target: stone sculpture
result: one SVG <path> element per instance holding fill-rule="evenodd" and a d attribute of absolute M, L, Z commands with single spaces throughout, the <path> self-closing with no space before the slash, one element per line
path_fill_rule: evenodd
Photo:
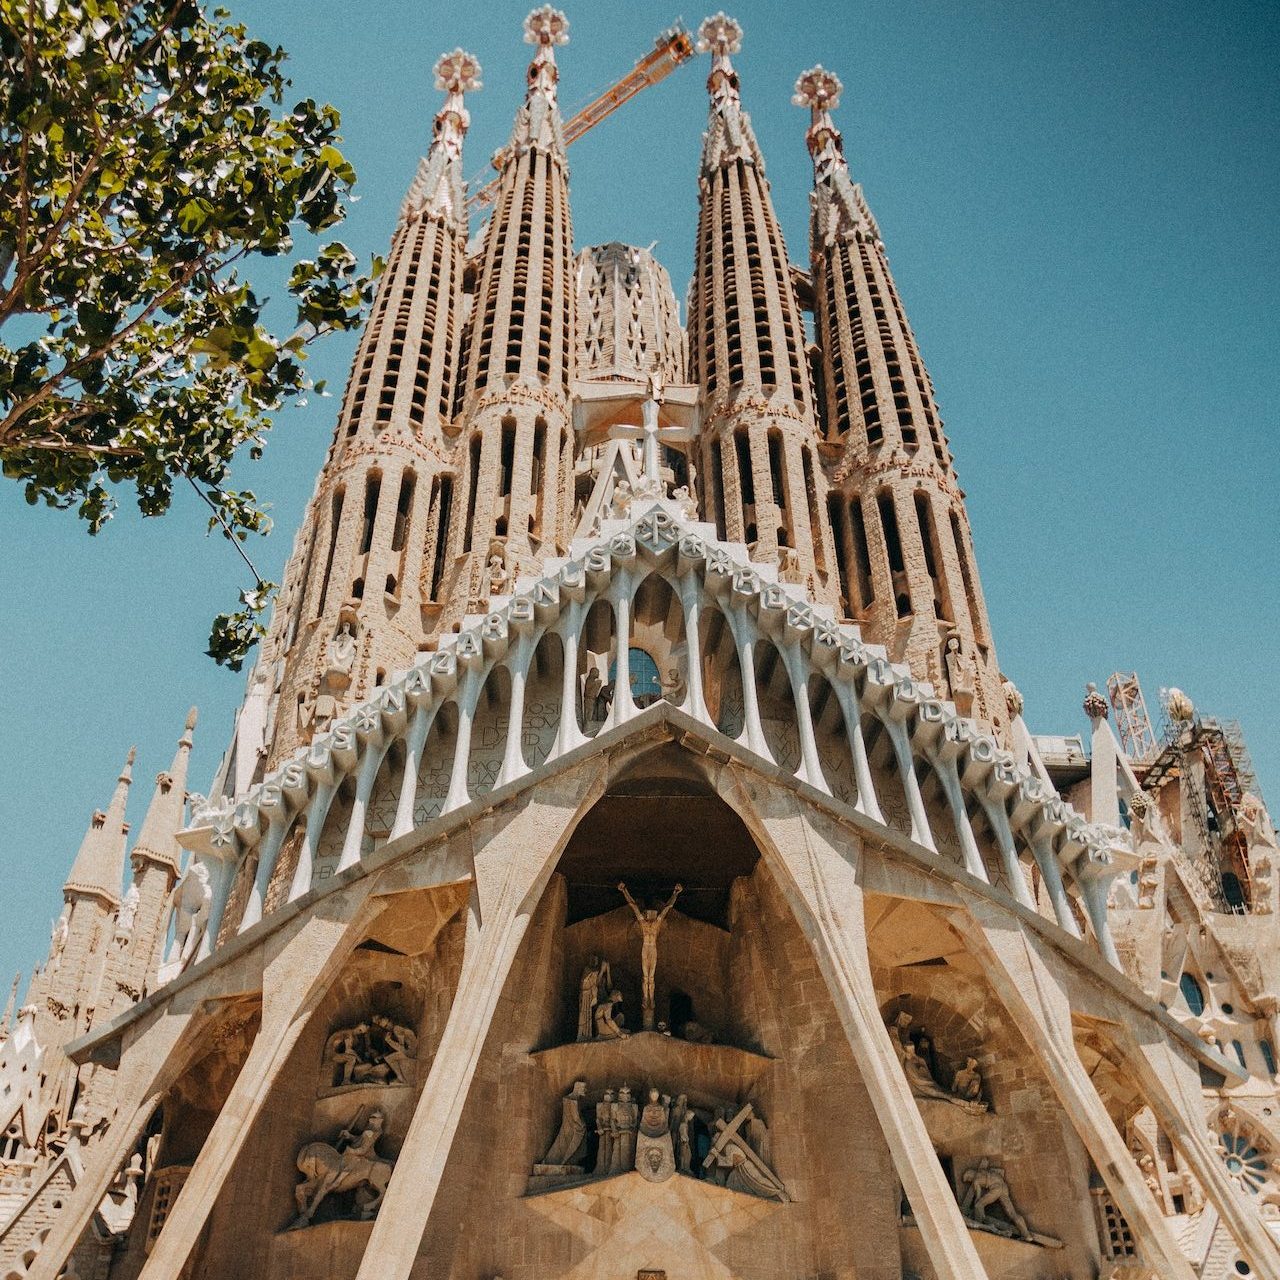
<path fill-rule="evenodd" d="M 54 921 L 51 930 L 50 951 L 48 965 L 51 972 L 55 972 L 60 968 L 62 954 L 65 948 L 69 933 L 67 910 Z"/>
<path fill-rule="evenodd" d="M 611 1170 L 613 1148 L 612 1111 L 614 1092 L 609 1088 L 604 1091 L 601 1101 L 596 1106 L 596 1132 L 598 1136 L 598 1145 L 597 1158 L 594 1171 L 597 1176 L 607 1176 Z"/>
<path fill-rule="evenodd" d="M 607 961 L 602 961 L 598 955 L 592 955 L 583 971 L 580 982 L 577 1035 L 577 1041 L 582 1042 L 592 1039 L 595 1029 L 595 1010 L 600 1001 L 601 992 L 609 990 L 611 979 L 610 967 Z"/>
<path fill-rule="evenodd" d="M 393 1023 L 391 1019 L 381 1015 L 374 1015 L 371 1023 L 381 1031 L 384 1044 L 383 1061 L 390 1070 L 393 1083 L 410 1084 L 411 1063 L 416 1059 L 417 1036 L 410 1028 Z"/>
<path fill-rule="evenodd" d="M 770 1199 L 789 1201 L 790 1197 L 783 1183 L 749 1145 L 741 1131 L 753 1114 L 752 1104 L 748 1103 L 742 1107 L 732 1119 L 717 1118 L 714 1122 L 714 1134 L 711 1147 L 703 1161 L 703 1167 L 712 1171 L 715 1182 L 730 1189 Z"/>
<path fill-rule="evenodd" d="M 683 889 L 683 885 L 677 884 L 671 897 L 661 910 L 641 909 L 623 883 L 619 882 L 618 887 L 634 914 L 641 932 L 642 941 L 641 956 L 642 978 L 642 1025 L 644 1030 L 653 1030 L 655 1026 L 655 980 L 657 960 L 657 939 L 665 920 Z"/>
<path fill-rule="evenodd" d="M 674 1141 L 677 1167 L 681 1173 L 690 1174 L 692 1169 L 693 1135 L 692 1129 L 694 1116 L 688 1105 L 686 1094 L 680 1094 L 671 1112 L 671 1129 Z"/>
<path fill-rule="evenodd" d="M 613 1140 L 610 1171 L 614 1173 L 624 1173 L 635 1168 L 636 1140 L 639 1117 L 639 1109 L 633 1100 L 630 1088 L 624 1084 L 619 1088 L 617 1096 L 611 1107 L 611 1125 Z"/>
<path fill-rule="evenodd" d="M 294 1190 L 299 1214 L 289 1229 L 309 1226 L 322 1202 L 330 1195 L 355 1191 L 359 1220 L 366 1221 L 374 1217 L 383 1198 L 394 1167 L 394 1161 L 378 1155 L 377 1145 L 385 1130 L 385 1114 L 377 1107 L 366 1114 L 358 1113 L 349 1127 L 341 1130 L 336 1145 L 318 1141 L 306 1143 L 299 1152 L 296 1163 L 305 1180 Z"/>
<path fill-rule="evenodd" d="M 140 895 L 138 885 L 133 883 L 122 901 L 117 916 L 114 934 L 114 942 L 121 947 L 127 943 L 132 932 Z"/>
<path fill-rule="evenodd" d="M 982 1078 L 975 1058 L 967 1057 L 964 1066 L 955 1072 L 952 1083 L 951 1092 L 954 1097 L 964 1101 L 972 1102 L 981 1101 Z"/>
<path fill-rule="evenodd" d="M 356 656 L 356 639 L 350 621 L 344 621 L 339 630 L 330 640 L 326 652 L 326 664 L 323 680 L 328 687 L 338 690 L 345 689 L 350 683 L 350 679 Z"/>
<path fill-rule="evenodd" d="M 646 1103 L 640 1116 L 636 1146 L 635 1169 L 649 1182 L 662 1182 L 672 1176 L 677 1169 L 671 1130 L 671 1101 L 668 1096 L 659 1094 L 659 1089 L 650 1087 Z"/>
<path fill-rule="evenodd" d="M 413 1083 L 412 1074 L 417 1048 L 417 1035 L 413 1030 L 382 1014 L 375 1014 L 367 1021 L 335 1030 L 327 1039 L 323 1056 L 324 1071 L 323 1088 L 340 1088 L 370 1084 L 408 1085 Z"/>
<path fill-rule="evenodd" d="M 193 859 L 186 871 L 173 888 L 166 903 L 173 932 L 173 938 L 166 964 L 169 978 L 181 972 L 191 963 L 204 936 L 212 904 L 212 887 L 208 868 L 201 860 Z"/>
<path fill-rule="evenodd" d="M 934 1078 L 928 1063 L 921 1054 L 917 1043 L 909 1034 L 913 1016 L 904 1010 L 899 1010 L 887 1023 L 890 1037 L 912 1092 L 916 1097 L 947 1102 L 973 1114 L 984 1114 L 988 1109 L 987 1104 L 980 1100 L 981 1078 L 976 1069 L 976 1060 L 966 1059 L 966 1065 L 953 1079 L 953 1088 L 948 1092 Z M 955 1082 L 963 1073 L 965 1089 L 972 1088 L 976 1078 L 976 1090 L 971 1098 L 955 1091 Z M 927 1037 L 919 1034 L 919 1045 L 928 1045 Z"/>
<path fill-rule="evenodd" d="M 999 1234 L 1011 1234 L 1015 1232 L 1024 1239 L 1033 1239 L 1025 1220 L 1014 1206 L 1003 1169 L 990 1163 L 989 1158 L 983 1157 L 978 1164 L 964 1173 L 962 1179 L 966 1189 L 960 1204 L 961 1214 L 978 1224 Z M 1005 1224 L 990 1218 L 987 1211 L 991 1208 L 999 1208 L 1013 1231 L 1002 1230 Z"/>
<path fill-rule="evenodd" d="M 535 1172 L 582 1172 L 581 1167 L 575 1164 L 575 1160 L 581 1155 L 586 1142 L 587 1130 L 581 1111 L 581 1104 L 586 1094 L 586 1083 L 580 1080 L 574 1083 L 569 1094 L 562 1099 L 562 1117 L 558 1133 L 542 1162 L 535 1166 Z"/>
<path fill-rule="evenodd" d="M 503 556 L 494 554 L 489 557 L 487 567 L 487 577 L 488 595 L 493 596 L 499 596 L 507 593 L 508 583 L 508 575 Z"/>
<path fill-rule="evenodd" d="M 627 1037 L 630 1033 L 623 1026 L 624 1016 L 621 1012 L 614 1014 L 614 1009 L 622 1000 L 621 993 L 615 989 L 610 991 L 607 999 L 599 1001 L 594 1011 L 595 1035 L 597 1039 L 619 1039 Z"/>
<path fill-rule="evenodd" d="M 620 479 L 615 484 L 611 498 L 609 515 L 613 519 L 626 519 L 629 513 L 633 498 L 631 485 L 626 479 Z"/>

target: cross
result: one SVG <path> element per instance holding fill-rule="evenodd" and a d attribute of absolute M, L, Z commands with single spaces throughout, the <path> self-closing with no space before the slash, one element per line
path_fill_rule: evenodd
<path fill-rule="evenodd" d="M 648 396 L 642 405 L 641 426 L 615 424 L 610 430 L 610 439 L 640 439 L 642 443 L 643 479 L 636 493 L 648 497 L 664 497 L 660 474 L 660 444 L 690 441 L 695 433 L 687 428 L 672 426 L 661 426 L 659 422 L 659 408 L 663 398 L 663 381 L 657 372 L 650 374 Z"/>

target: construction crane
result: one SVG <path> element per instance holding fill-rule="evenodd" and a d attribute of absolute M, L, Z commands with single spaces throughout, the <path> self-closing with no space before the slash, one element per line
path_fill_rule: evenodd
<path fill-rule="evenodd" d="M 576 113 L 564 126 L 564 140 L 567 147 L 644 89 L 663 80 L 677 67 L 693 57 L 694 45 L 691 35 L 681 22 L 677 22 L 657 37 L 653 49 L 643 56 L 627 74 Z M 496 197 L 501 178 L 495 177 L 472 194 L 467 201 L 469 212 L 492 206 Z M 500 170 L 506 159 L 506 148 L 494 153 L 493 168 Z"/>

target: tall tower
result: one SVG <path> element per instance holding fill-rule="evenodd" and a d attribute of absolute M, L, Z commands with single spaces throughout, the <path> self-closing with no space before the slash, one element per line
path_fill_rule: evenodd
<path fill-rule="evenodd" d="M 525 19 L 525 40 L 537 47 L 528 71 L 528 88 L 503 157 L 498 193 L 481 252 L 473 304 L 464 339 L 464 357 L 456 407 L 463 421 L 451 548 L 459 559 L 455 590 L 459 605 L 476 607 L 491 575 L 485 570 L 496 556 L 509 578 L 567 547 L 571 511 L 573 446 L 570 422 L 576 315 L 567 163 L 557 92 L 556 46 L 568 43 L 565 15 L 546 4 Z"/>
<path fill-rule="evenodd" d="M 36 1033 L 47 1054 L 44 1097 L 54 1115 L 64 1121 L 71 1110 L 76 1069 L 60 1052 L 61 1046 L 87 1031 L 95 1019 L 103 973 L 115 930 L 116 915 L 121 905 L 121 892 L 128 825 L 125 814 L 136 750 L 131 748 L 106 811 L 96 810 L 63 888 L 64 910 L 55 925 L 49 955 L 40 984 L 44 1004 L 37 1014 Z"/>
<path fill-rule="evenodd" d="M 444 551 L 452 493 L 447 436 L 459 363 L 467 225 L 461 147 L 470 121 L 463 95 L 480 87 L 480 64 L 469 54 L 457 49 L 437 60 L 434 84 L 448 96 L 434 121 L 432 141 L 404 200 L 372 314 L 357 351 L 334 439 L 289 565 L 272 629 L 241 717 L 232 790 L 238 791 L 262 773 L 264 763 L 282 758 L 383 682 L 391 671 L 409 666 L 438 617 L 446 566 Z"/>
<path fill-rule="evenodd" d="M 816 456 L 816 422 L 802 319 L 758 144 L 739 96 L 739 80 L 729 58 L 741 48 L 741 27 L 722 13 L 702 22 L 698 48 L 714 55 L 708 86 L 711 101 L 699 175 L 700 202 L 695 264 L 689 309 L 690 373 L 702 387 L 703 493 L 706 515 L 724 536 L 747 543 L 757 561 L 778 562 L 784 576 L 808 584 L 817 600 L 834 600 L 834 584 L 828 585 L 831 545 L 825 526 L 825 485 Z"/>
<path fill-rule="evenodd" d="M 818 65 L 798 78 L 793 102 L 812 111 L 806 141 L 813 160 L 815 183 L 811 199 L 811 257 L 816 326 L 821 355 L 824 451 L 831 488 L 827 498 L 835 546 L 841 614 L 859 622 L 866 638 L 887 647 L 893 659 L 908 662 L 918 678 L 928 679 L 955 701 L 960 711 L 1000 725 L 1007 717 L 973 550 L 968 519 L 930 382 L 891 274 L 878 227 L 847 167 L 840 133 L 830 118 L 842 88 L 838 78 Z"/>

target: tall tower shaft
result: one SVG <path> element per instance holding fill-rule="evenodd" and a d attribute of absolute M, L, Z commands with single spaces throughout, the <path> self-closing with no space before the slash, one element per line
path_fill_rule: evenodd
<path fill-rule="evenodd" d="M 1001 725 L 1007 717 L 964 501 L 929 379 L 888 264 L 879 229 L 845 162 L 842 138 L 831 117 L 842 88 L 838 77 L 818 66 L 799 77 L 793 102 L 812 111 L 806 138 L 816 175 L 811 200 L 811 262 L 824 408 L 823 451 L 831 486 L 827 501 L 834 542 L 841 614 L 860 623 L 864 635 L 954 700 L 961 712 Z"/>
<path fill-rule="evenodd" d="M 525 40 L 535 46 L 525 100 L 517 113 L 479 263 L 472 309 L 466 327 L 456 405 L 464 433 L 457 443 L 459 474 L 449 546 L 456 573 L 452 589 L 454 609 L 478 608 L 493 583 L 513 577 L 567 547 L 572 501 L 572 445 L 570 402 L 576 347 L 576 314 L 567 161 L 557 92 L 558 78 L 554 49 L 568 40 L 565 16 L 546 4 L 525 20 Z"/>
<path fill-rule="evenodd" d="M 816 423 L 802 318 L 760 151 L 747 113 L 741 107 L 738 78 L 729 57 L 741 46 L 741 28 L 720 13 L 701 24 L 699 48 L 712 53 L 713 67 L 707 84 L 711 102 L 699 177 L 700 198 L 695 265 L 688 318 L 691 376 L 702 385 L 703 497 L 707 515 L 723 535 L 747 543 L 757 560 L 777 562 L 784 577 L 807 583 L 818 600 L 835 598 L 827 577 L 833 548 L 825 524 L 825 485 L 816 456 Z"/>

